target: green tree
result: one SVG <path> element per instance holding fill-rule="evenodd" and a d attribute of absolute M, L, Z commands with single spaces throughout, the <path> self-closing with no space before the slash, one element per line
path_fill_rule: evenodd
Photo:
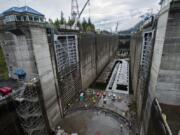
<path fill-rule="evenodd" d="M 49 24 L 53 24 L 53 20 L 49 18 L 48 22 Z"/>
<path fill-rule="evenodd" d="M 68 25 L 72 26 L 74 24 L 74 20 L 73 20 L 69 17 L 67 24 Z"/>
<path fill-rule="evenodd" d="M 92 30 L 91 31 L 91 26 L 89 25 L 87 25 L 86 30 L 87 32 L 91 32 Z"/>
<path fill-rule="evenodd" d="M 90 31 L 95 31 L 95 28 L 94 23 L 93 25 L 90 18 L 88 18 L 88 23 L 87 30 Z"/>
<path fill-rule="evenodd" d="M 93 23 L 91 26 L 91 31 L 95 31 L 95 25 Z"/>
<path fill-rule="evenodd" d="M 88 24 L 85 18 L 83 18 L 82 26 L 82 30 L 84 31 L 88 30 L 87 29 Z"/>
<path fill-rule="evenodd" d="M 57 18 L 54 23 L 54 26 L 57 28 L 59 28 L 60 24 L 60 20 Z"/>
<path fill-rule="evenodd" d="M 64 17 L 64 14 L 61 10 L 61 16 L 60 23 L 61 25 L 66 24 L 66 21 Z"/>
<path fill-rule="evenodd" d="M 77 22 L 77 27 L 81 28 L 79 29 L 82 30 L 82 25 L 80 21 Z"/>

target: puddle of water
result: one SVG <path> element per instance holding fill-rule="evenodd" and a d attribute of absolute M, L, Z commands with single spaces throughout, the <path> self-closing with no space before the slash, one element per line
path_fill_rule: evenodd
<path fill-rule="evenodd" d="M 61 126 L 66 132 L 71 133 L 78 133 L 78 135 L 119 135 L 121 132 L 121 124 L 123 124 L 123 122 L 121 123 L 112 117 L 99 112 L 91 111 L 79 111 L 72 114 L 71 114 L 64 118 L 61 124 Z M 123 131 L 123 132 L 127 132 L 128 131 L 124 126 Z"/>

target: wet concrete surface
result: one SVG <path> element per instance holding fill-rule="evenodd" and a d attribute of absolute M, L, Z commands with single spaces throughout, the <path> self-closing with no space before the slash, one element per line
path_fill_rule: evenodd
<path fill-rule="evenodd" d="M 78 111 L 69 115 L 68 115 L 62 120 L 61 127 L 63 129 L 67 132 L 70 133 L 76 132 L 80 134 L 77 135 L 117 135 L 137 135 L 135 134 L 139 132 L 138 131 L 136 116 L 136 106 L 134 102 L 134 97 L 131 95 L 106 91 L 101 91 L 94 92 L 96 91 L 92 89 L 90 90 L 94 91 L 89 93 L 95 93 L 87 97 L 87 94 L 85 94 L 85 101 L 79 102 L 71 106 L 71 109 L 74 110 L 79 107 L 98 107 L 106 109 L 114 112 L 124 117 L 128 122 L 128 123 L 124 121 L 119 121 L 117 118 L 113 117 L 111 113 L 97 112 L 90 110 L 85 111 L 85 110 Z M 120 129 L 120 127 L 122 123 L 124 132 L 122 134 Z M 90 104 L 94 98 L 95 100 L 96 98 L 96 103 L 94 104 Z M 111 100 L 113 99 L 113 95 L 116 95 L 116 100 Z M 104 99 L 106 99 L 106 104 L 104 103 Z M 98 95 L 97 97 L 97 93 L 99 93 Z M 102 95 L 106 94 L 106 96 Z"/>
<path fill-rule="evenodd" d="M 130 135 L 134 135 L 139 132 L 138 131 L 136 116 L 136 109 L 133 99 L 134 101 L 134 97 L 131 95 L 119 93 L 111 92 L 106 91 L 106 97 L 104 97 L 102 96 L 98 104 L 97 105 L 97 106 L 102 107 L 106 109 L 111 110 L 119 114 L 124 117 L 128 120 L 130 125 L 129 133 Z M 113 95 L 116 95 L 115 100 L 113 100 Z M 104 104 L 104 100 L 106 100 L 106 104 Z"/>
<path fill-rule="evenodd" d="M 78 133 L 78 135 L 129 135 L 128 132 L 129 130 L 126 124 L 122 121 L 118 120 L 110 115 L 107 114 L 99 111 L 89 110 L 83 110 L 79 111 L 78 111 L 66 116 L 62 122 L 61 124 L 61 128 L 62 128 L 68 133 Z M 121 126 L 121 125 L 123 125 L 122 129 Z"/>
<path fill-rule="evenodd" d="M 130 96 L 126 94 L 122 94 L 113 92 L 106 92 L 106 97 L 104 98 L 103 96 L 100 100 L 98 104 L 98 106 L 106 108 L 114 111 L 117 112 L 123 116 L 124 116 L 129 112 L 129 108 L 128 105 L 132 103 L 132 97 L 130 97 Z M 116 99 L 115 100 L 111 100 L 113 99 L 113 95 L 116 95 Z M 103 103 L 104 100 L 106 100 L 106 104 Z"/>
<path fill-rule="evenodd" d="M 139 131 L 137 126 L 136 113 L 136 106 L 135 104 L 133 95 L 119 93 L 112 91 L 99 90 L 100 89 L 90 88 L 92 89 L 88 89 L 85 93 L 85 100 L 80 102 L 80 101 L 75 102 L 70 106 L 71 110 L 72 108 L 87 107 L 98 107 L 106 109 L 114 112 L 124 117 L 127 121 L 120 121 L 116 118 L 111 115 L 111 113 L 106 114 L 102 112 L 100 112 L 89 110 L 80 110 L 71 114 L 66 115 L 66 117 L 62 120 L 61 124 L 61 128 L 67 132 L 70 133 L 78 133 L 78 135 L 135 135 Z M 123 126 L 123 130 L 121 133 L 121 126 Z M 106 103 L 103 103 L 105 99 Z M 115 94 L 115 98 L 114 100 L 114 96 Z"/>

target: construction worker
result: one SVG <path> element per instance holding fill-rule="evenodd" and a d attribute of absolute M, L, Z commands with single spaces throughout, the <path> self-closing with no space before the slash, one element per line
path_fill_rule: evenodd
<path fill-rule="evenodd" d="M 123 131 L 123 124 L 120 125 L 121 130 L 121 134 Z"/>

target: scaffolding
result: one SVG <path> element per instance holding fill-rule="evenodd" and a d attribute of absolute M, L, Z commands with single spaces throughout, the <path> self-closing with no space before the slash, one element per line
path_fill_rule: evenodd
<path fill-rule="evenodd" d="M 46 130 L 45 121 L 42 112 L 39 98 L 38 94 L 38 90 L 39 92 L 41 88 L 39 82 L 39 81 L 37 78 L 35 78 L 30 81 L 24 84 L 24 86 L 20 88 L 17 92 L 13 94 L 13 98 L 16 106 L 16 111 L 20 121 L 21 126 L 23 130 L 26 135 L 48 135 L 47 128 Z"/>

